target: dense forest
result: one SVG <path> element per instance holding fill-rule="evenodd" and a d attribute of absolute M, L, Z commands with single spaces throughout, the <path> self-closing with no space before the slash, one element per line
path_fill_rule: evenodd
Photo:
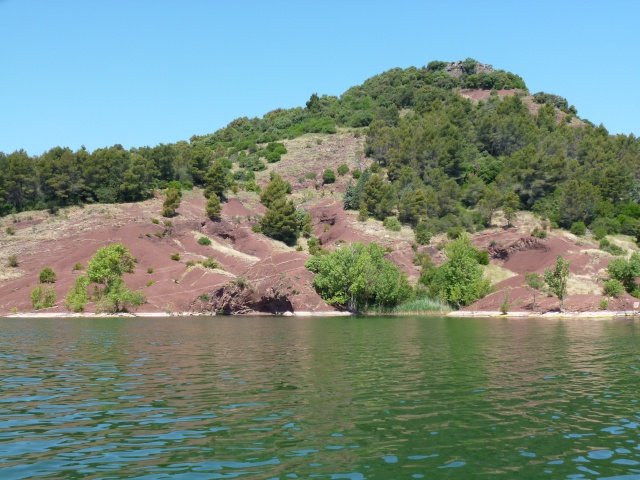
<path fill-rule="evenodd" d="M 578 230 L 588 227 L 598 235 L 618 232 L 637 236 L 640 229 L 640 141 L 632 135 L 610 135 L 603 126 L 596 127 L 587 121 L 575 122 L 577 110 L 562 97 L 542 92 L 530 96 L 525 83 L 519 76 L 469 60 L 453 63 L 434 61 L 421 68 L 392 69 L 346 91 L 339 97 L 312 94 L 305 107 L 273 110 L 260 118 L 240 118 L 214 133 L 173 144 L 127 149 L 119 145 L 92 151 L 55 147 L 39 156 L 29 156 L 23 151 L 0 153 L 0 215 L 47 207 L 51 212 L 65 206 L 90 203 L 135 202 L 150 197 L 156 189 L 197 186 L 208 187 L 208 198 L 224 199 L 225 189 L 236 188 L 259 192 L 254 174 L 287 153 L 282 141 L 308 133 L 335 133 L 338 128 L 353 128 L 366 134 L 366 155 L 375 161 L 372 168 L 354 174 L 354 180 L 345 193 L 345 208 L 359 210 L 361 216 L 372 216 L 381 220 L 393 218 L 414 228 L 418 242 L 426 244 L 434 233 L 446 232 L 455 237 L 465 230 L 472 232 L 490 225 L 493 213 L 500 208 L 507 213 L 522 209 L 531 210 L 548 219 L 550 224 Z M 458 94 L 465 87 L 492 91 L 487 99 L 476 103 Z M 496 90 L 514 90 L 514 94 L 501 97 Z M 539 106 L 534 115 L 524 98 Z"/>

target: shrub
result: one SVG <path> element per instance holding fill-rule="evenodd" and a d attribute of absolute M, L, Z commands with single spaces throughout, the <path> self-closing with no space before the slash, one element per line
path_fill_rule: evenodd
<path fill-rule="evenodd" d="M 325 184 L 330 184 L 334 183 L 336 179 L 334 171 L 330 169 L 326 169 L 323 173 L 323 177 L 322 175 L 324 185 Z"/>
<path fill-rule="evenodd" d="M 609 300 L 608 298 L 604 298 L 600 300 L 599 305 L 599 309 L 602 310 L 607 310 L 608 308 Z"/>
<path fill-rule="evenodd" d="M 448 239 L 454 240 L 458 238 L 466 232 L 462 226 L 455 226 L 449 228 L 446 233 Z"/>
<path fill-rule="evenodd" d="M 625 250 L 621 247 L 615 244 L 612 244 L 608 239 L 604 238 L 600 241 L 599 248 L 602 250 L 616 256 L 620 256 L 625 254 Z"/>
<path fill-rule="evenodd" d="M 339 176 L 343 176 L 347 174 L 349 171 L 349 169 L 347 165 L 345 164 L 343 164 L 338 167 L 337 172 Z"/>
<path fill-rule="evenodd" d="M 72 271 L 82 271 L 84 268 L 84 266 L 79 262 L 78 262 L 73 266 Z"/>
<path fill-rule="evenodd" d="M 387 230 L 394 231 L 400 231 L 401 229 L 401 224 L 397 217 L 388 217 L 383 221 L 383 225 Z"/>
<path fill-rule="evenodd" d="M 190 260 L 186 262 L 185 265 L 188 268 L 195 266 L 196 262 L 192 260 Z"/>
<path fill-rule="evenodd" d="M 616 258 L 611 261 L 607 267 L 608 272 L 611 278 L 620 281 L 623 285 L 626 291 L 635 297 L 637 293 L 636 279 L 640 274 L 640 253 L 634 252 L 628 260 L 621 258 Z"/>
<path fill-rule="evenodd" d="M 210 246 L 212 243 L 211 239 L 210 239 L 207 237 L 203 236 L 198 239 L 198 244 L 199 244 L 203 246 Z"/>
<path fill-rule="evenodd" d="M 151 221 L 154 224 L 159 224 L 159 220 L 156 218 L 152 218 Z"/>
<path fill-rule="evenodd" d="M 56 279 L 56 275 L 54 271 L 50 268 L 49 267 L 45 267 L 40 273 L 39 275 L 39 279 L 40 283 L 55 283 Z"/>
<path fill-rule="evenodd" d="M 56 295 L 54 289 L 50 286 L 37 285 L 32 291 L 30 296 L 33 307 L 37 310 L 44 308 L 49 308 L 54 306 L 56 299 Z"/>
<path fill-rule="evenodd" d="M 153 280 L 148 281 L 145 285 L 147 287 L 153 286 L 152 285 L 156 282 Z"/>
<path fill-rule="evenodd" d="M 310 180 L 314 180 L 318 177 L 317 176 L 315 172 L 308 172 L 305 174 L 305 178 Z"/>
<path fill-rule="evenodd" d="M 171 260 L 177 261 L 180 261 L 180 254 L 178 253 L 174 253 L 170 255 Z"/>
<path fill-rule="evenodd" d="M 623 284 L 619 281 L 615 279 L 609 279 L 604 284 L 603 291 L 603 295 L 610 297 L 618 298 L 624 292 L 624 288 Z"/>
<path fill-rule="evenodd" d="M 542 239 L 545 239 L 547 235 L 547 234 L 546 230 L 539 229 L 538 227 L 535 227 L 531 233 L 531 236 Z"/>
<path fill-rule="evenodd" d="M 200 262 L 200 263 L 204 268 L 213 269 L 222 269 L 221 265 L 212 257 L 208 257 L 208 258 Z"/>
<path fill-rule="evenodd" d="M 352 311 L 365 310 L 369 307 L 374 307 L 385 310 L 391 309 L 408 298 L 412 291 L 405 274 L 394 264 L 384 258 L 384 250 L 374 242 L 365 247 L 362 243 L 355 243 L 326 254 L 313 256 L 304 266 L 311 271 L 317 273 L 313 282 L 313 286 L 323 299 L 333 305 L 341 306 Z"/>
<path fill-rule="evenodd" d="M 7 267 L 15 268 L 18 267 L 19 263 L 16 255 L 10 255 L 8 258 L 7 263 Z"/>
<path fill-rule="evenodd" d="M 425 222 L 419 222 L 416 227 L 414 233 L 416 242 L 421 245 L 429 245 L 432 235 L 431 229 L 429 224 Z"/>
<path fill-rule="evenodd" d="M 478 251 L 471 243 L 469 236 L 465 234 L 454 240 L 446 246 L 446 252 L 447 260 L 439 267 L 435 269 L 430 279 L 429 286 L 432 294 L 451 304 L 459 307 L 468 305 L 488 294 L 490 290 L 490 282 L 483 278 L 483 270 L 478 261 Z"/>
<path fill-rule="evenodd" d="M 6 234 L 10 236 L 15 235 L 15 228 L 11 226 L 10 226 L 5 229 Z"/>
<path fill-rule="evenodd" d="M 150 267 L 148 269 L 147 267 L 147 272 L 148 274 L 152 274 L 154 271 L 154 269 Z"/>
<path fill-rule="evenodd" d="M 356 169 L 354 171 L 353 169 L 352 175 L 354 179 L 359 179 L 362 173 L 360 170 Z"/>
<path fill-rule="evenodd" d="M 478 251 L 478 257 L 477 257 L 479 265 L 489 265 L 490 261 L 488 252 L 484 250 L 480 251 Z"/>
<path fill-rule="evenodd" d="M 571 226 L 570 232 L 575 235 L 580 236 L 582 236 L 586 234 L 586 227 L 585 223 L 581 221 L 576 221 L 578 222 L 574 222 Z"/>

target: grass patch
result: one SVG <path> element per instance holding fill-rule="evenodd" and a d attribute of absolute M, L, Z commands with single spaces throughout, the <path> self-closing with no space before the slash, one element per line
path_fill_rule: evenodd
<path fill-rule="evenodd" d="M 444 302 L 438 299 L 432 299 L 427 297 L 423 297 L 407 301 L 390 310 L 386 310 L 384 311 L 373 308 L 368 310 L 367 313 L 380 314 L 403 315 L 412 315 L 440 313 L 447 313 L 452 310 L 450 306 Z"/>

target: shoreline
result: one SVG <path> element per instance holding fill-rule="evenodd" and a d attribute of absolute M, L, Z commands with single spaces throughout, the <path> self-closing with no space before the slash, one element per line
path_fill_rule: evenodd
<path fill-rule="evenodd" d="M 214 313 L 196 312 L 175 312 L 171 313 L 161 312 L 126 313 L 107 314 L 60 312 L 53 312 L 13 313 L 6 315 L 0 315 L 0 319 L 7 318 L 159 318 L 182 317 L 274 317 L 342 317 L 355 316 L 351 313 L 343 311 L 323 311 L 319 312 L 305 311 L 285 312 L 281 314 L 256 313 L 252 314 L 226 315 L 218 315 Z M 548 312 L 540 313 L 518 312 L 509 312 L 505 314 L 498 311 L 454 311 L 449 313 L 431 312 L 418 313 L 376 314 L 367 314 L 363 316 L 393 316 L 397 317 L 416 316 L 442 316 L 464 318 L 552 318 L 556 319 L 569 318 L 604 319 L 639 317 L 640 311 L 567 312 Z"/>
<path fill-rule="evenodd" d="M 585 318 L 602 319 L 640 316 L 640 312 L 636 311 L 617 311 L 587 312 L 545 312 L 541 313 L 517 312 L 508 312 L 505 314 L 499 311 L 457 311 L 446 314 L 446 316 L 469 318 L 560 318 Z"/>
<path fill-rule="evenodd" d="M 350 312 L 334 311 L 313 312 L 309 311 L 300 311 L 298 312 L 285 312 L 281 314 L 258 313 L 250 314 L 228 315 L 218 315 L 214 313 L 198 312 L 175 312 L 171 313 L 161 312 L 125 313 L 100 314 L 92 313 L 54 312 L 13 313 L 6 315 L 0 315 L 0 319 L 5 318 L 159 318 L 182 317 L 200 317 L 204 316 L 213 317 L 260 317 L 264 316 L 269 317 L 337 317 L 352 316 Z"/>

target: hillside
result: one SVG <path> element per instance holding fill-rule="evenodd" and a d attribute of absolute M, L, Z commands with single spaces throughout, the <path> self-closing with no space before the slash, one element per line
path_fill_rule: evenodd
<path fill-rule="evenodd" d="M 81 271 L 72 271 L 77 262 L 85 265 L 100 246 L 122 241 L 139 261 L 135 273 L 124 276 L 127 284 L 144 292 L 148 301 L 139 311 L 332 311 L 311 286 L 314 275 L 305 268 L 311 241 L 320 243 L 320 254 L 354 242 L 377 242 L 387 250 L 384 257 L 400 267 L 412 282 L 433 293 L 425 257 L 436 267 L 446 261 L 444 245 L 466 231 L 475 245 L 493 256 L 484 273 L 499 291 L 466 308 L 497 310 L 509 291 L 510 309 L 527 311 L 529 293 L 523 288 L 524 274 L 552 267 L 559 253 L 571 261 L 568 307 L 577 310 L 601 309 L 602 287 L 612 255 L 597 248 L 602 238 L 624 247 L 613 252 L 628 259 L 640 233 L 640 143 L 634 136 L 614 135 L 577 116 L 577 110 L 562 97 L 542 92 L 531 95 L 521 77 L 469 59 L 462 62 L 431 62 L 423 68 L 394 69 L 370 79 L 337 97 L 312 95 L 304 108 L 273 111 L 258 119 L 239 118 L 217 132 L 174 144 L 125 150 L 119 145 L 90 152 L 57 147 L 36 158 L 21 152 L 0 155 L 0 213 L 4 213 L 0 243 L 0 313 L 30 310 L 29 292 L 36 286 L 39 271 L 47 265 L 56 272 L 57 309 L 63 309 L 63 296 Z M 286 238 L 278 230 L 288 218 L 261 197 L 275 173 L 291 185 L 278 207 L 297 214 Z M 174 218 L 162 219 L 163 202 L 171 189 L 183 198 Z M 221 217 L 206 217 L 206 198 L 223 197 Z M 609 309 L 629 309 L 634 299 L 627 293 L 609 303 Z M 552 298 L 542 298 L 540 310 L 557 308 Z M 535 227 L 546 232 L 545 240 L 529 237 Z M 309 213 L 312 230 L 303 232 L 301 221 Z M 265 218 L 280 221 L 274 231 Z M 211 245 L 198 244 L 200 237 L 208 237 Z M 568 235 L 562 228 L 579 233 L 579 237 Z M 8 266 L 13 255 L 18 265 Z"/>

